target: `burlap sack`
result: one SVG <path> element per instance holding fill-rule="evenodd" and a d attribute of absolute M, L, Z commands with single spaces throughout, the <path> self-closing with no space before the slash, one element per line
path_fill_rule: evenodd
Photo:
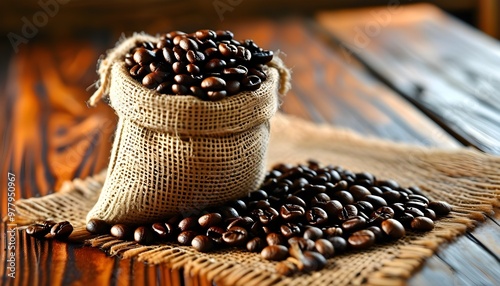
<path fill-rule="evenodd" d="M 106 178 L 100 197 L 87 216 L 87 220 L 97 218 L 112 223 L 142 224 L 158 221 L 178 213 L 188 214 L 199 209 L 224 203 L 229 200 L 244 196 L 249 192 L 257 189 L 265 176 L 265 161 L 269 135 L 269 121 L 278 109 L 278 92 L 287 92 L 289 73 L 277 57 L 265 70 L 269 78 L 255 92 L 244 92 L 217 102 L 203 101 L 192 96 L 163 95 L 144 87 L 130 76 L 122 57 L 139 41 L 158 41 L 152 36 L 137 34 L 119 44 L 101 61 L 99 69 L 101 86 L 88 102 L 93 106 L 104 94 L 109 94 L 110 105 L 116 112 L 119 118 Z"/>

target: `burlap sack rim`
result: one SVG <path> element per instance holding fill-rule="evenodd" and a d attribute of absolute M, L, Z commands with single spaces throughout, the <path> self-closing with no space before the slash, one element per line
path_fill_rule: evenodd
<path fill-rule="evenodd" d="M 264 81 L 259 89 L 255 91 L 242 92 L 219 101 L 205 101 L 191 95 L 166 95 L 145 87 L 130 76 L 123 62 L 119 61 L 112 65 L 111 78 L 119 78 L 134 87 L 140 91 L 132 93 L 139 95 L 132 98 L 133 104 L 127 106 L 127 101 L 123 100 L 121 94 L 109 93 L 110 105 L 120 118 L 126 118 L 143 127 L 154 130 L 174 134 L 190 134 L 195 130 L 198 135 L 209 135 L 241 132 L 250 129 L 267 121 L 275 114 L 279 107 L 277 99 L 280 81 L 279 79 L 280 73 L 278 68 L 266 67 L 265 71 L 270 79 Z M 242 113 L 235 109 L 236 105 L 251 110 L 257 109 L 270 111 L 260 116 L 250 113 Z M 151 123 L 146 122 L 145 118 L 158 118 L 163 116 L 166 118 L 171 117 L 177 120 L 156 121 Z M 199 121 L 204 123 L 204 130 L 199 130 L 199 126 L 193 124 L 192 114 L 196 114 Z M 147 105 L 152 106 L 153 110 L 145 110 L 140 108 Z M 279 69 L 286 69 L 281 61 Z M 168 113 L 169 110 L 177 110 L 177 113 Z M 273 90 L 273 92 L 262 92 L 265 90 Z M 223 120 L 231 117 L 231 121 Z M 182 105 L 184 110 L 178 110 Z M 113 82 L 109 85 L 117 84 Z"/>
<path fill-rule="evenodd" d="M 387 261 L 379 268 L 367 275 L 365 283 L 372 285 L 402 285 L 421 264 L 425 259 L 431 256 L 443 242 L 452 240 L 466 231 L 474 228 L 477 223 L 484 220 L 484 213 L 491 213 L 494 206 L 499 208 L 500 186 L 500 158 L 484 154 L 472 149 L 462 148 L 455 150 L 443 150 L 439 148 L 427 148 L 404 144 L 398 144 L 378 139 L 367 139 L 350 131 L 334 130 L 327 126 L 317 126 L 301 120 L 287 118 L 282 115 L 274 117 L 289 123 L 295 128 L 303 128 L 316 132 L 320 130 L 339 137 L 358 140 L 358 144 L 379 148 L 393 150 L 400 154 L 411 152 L 415 153 L 416 160 L 421 155 L 435 156 L 442 155 L 453 155 L 458 157 L 473 158 L 471 168 L 475 168 L 484 163 L 488 164 L 487 172 L 483 173 L 488 182 L 472 182 L 466 188 L 477 189 L 479 195 L 475 198 L 470 198 L 470 204 L 463 206 L 455 206 L 451 217 L 439 221 L 430 238 L 426 236 L 414 241 L 407 245 L 400 246 L 398 255 L 391 261 Z M 153 246 L 138 246 L 133 242 L 126 242 L 115 239 L 107 235 L 88 239 L 89 235 L 84 229 L 85 215 L 78 221 L 72 221 L 75 225 L 79 226 L 71 237 L 75 241 L 86 239 L 91 246 L 100 248 L 107 251 L 112 255 L 118 255 L 123 258 L 136 258 L 140 261 L 152 263 L 167 263 L 171 268 L 178 269 L 183 268 L 185 275 L 199 275 L 209 280 L 213 280 L 219 285 L 282 285 L 295 284 L 293 278 L 282 278 L 274 273 L 266 272 L 255 272 L 232 263 L 211 259 L 202 254 L 198 255 L 186 252 L 186 248 L 173 245 Z M 105 170 L 94 176 L 83 179 L 76 179 L 65 184 L 60 192 L 39 198 L 24 199 L 17 201 L 17 206 L 19 223 L 28 223 L 33 221 L 47 218 L 47 213 L 57 214 L 51 219 L 67 219 L 64 213 L 60 214 L 56 209 L 65 207 L 63 201 L 77 203 L 88 201 L 95 197 L 103 183 L 105 176 Z M 321 271 L 304 280 L 318 286 L 314 281 L 321 281 Z M 480 191 L 486 189 L 491 190 L 489 196 L 483 197 Z"/>

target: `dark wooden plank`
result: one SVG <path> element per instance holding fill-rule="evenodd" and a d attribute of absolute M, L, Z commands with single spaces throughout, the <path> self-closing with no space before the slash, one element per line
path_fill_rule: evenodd
<path fill-rule="evenodd" d="M 473 145 L 486 152 L 500 154 L 500 106 L 497 99 L 500 86 L 500 72 L 497 67 L 500 63 L 500 46 L 497 41 L 475 31 L 442 13 L 437 9 L 428 5 L 415 5 L 392 8 L 366 9 L 358 11 L 323 13 L 318 16 L 319 22 L 330 31 L 353 53 L 366 64 L 379 76 L 390 85 L 434 118 L 443 126 L 466 144 Z"/>
<path fill-rule="evenodd" d="M 438 38 L 440 34 L 434 34 L 435 43 L 427 43 L 429 31 L 416 33 L 414 30 L 435 20 L 435 16 L 440 21 L 444 21 L 442 15 L 434 9 L 427 6 L 418 6 L 416 11 L 401 6 L 399 12 L 392 12 L 386 8 L 330 13 L 325 13 L 318 16 L 319 21 L 323 27 L 335 36 L 335 40 L 341 40 L 341 47 L 348 47 L 349 51 L 344 49 L 344 54 L 349 56 L 352 54 L 366 64 L 393 87 L 401 87 L 403 94 L 410 98 L 414 80 L 425 78 L 425 90 L 432 90 L 436 91 L 440 88 L 454 89 L 454 93 L 444 92 L 440 94 L 431 94 L 435 99 L 454 104 L 463 104 L 462 110 L 465 110 L 467 104 L 472 104 L 471 108 L 479 108 L 476 112 L 480 112 L 489 107 L 477 96 L 469 94 L 468 101 L 460 101 L 455 95 L 466 90 L 457 91 L 449 79 L 457 75 L 446 73 L 450 70 L 441 70 L 438 74 L 418 69 L 424 64 L 421 58 L 419 62 L 408 62 L 391 60 L 386 60 L 386 56 L 394 54 L 401 55 L 402 51 L 394 51 L 393 46 L 399 47 L 404 46 L 405 50 L 413 50 L 414 42 L 418 41 L 417 47 L 436 45 L 435 49 L 418 50 L 421 54 L 425 52 L 430 53 L 437 49 L 446 49 L 446 45 L 439 46 Z M 494 265 L 498 268 L 498 257 L 497 242 L 500 236 L 500 228 L 496 222 L 487 217 L 486 222 L 476 231 L 465 237 L 460 238 L 461 243 L 468 246 L 459 254 L 454 247 L 446 247 L 441 252 L 447 265 L 440 265 L 444 269 L 448 268 L 455 272 L 464 270 L 451 267 L 452 259 L 456 259 L 472 250 L 480 252 L 482 256 L 492 260 Z M 380 28 L 378 34 L 368 39 L 366 47 L 356 49 L 356 34 L 351 32 L 356 29 L 366 27 L 367 23 L 378 23 L 373 21 L 381 15 L 389 15 L 386 26 Z M 483 38 L 483 44 L 468 48 L 470 52 L 478 53 L 478 51 L 486 50 L 483 55 L 482 62 L 491 57 L 495 61 L 499 50 L 486 46 L 485 41 L 492 41 L 468 31 L 476 37 Z M 497 152 L 490 146 L 496 146 L 500 142 L 496 136 L 496 127 L 484 133 L 479 147 L 488 151 Z M 496 122 L 497 114 L 486 111 L 483 124 L 476 121 L 469 124 L 465 123 L 460 127 L 469 132 L 475 132 L 478 124 L 490 127 L 490 122 Z M 426 266 L 423 271 L 412 280 L 410 284 L 419 285 L 419 281 L 424 280 L 434 273 L 428 269 L 434 266 Z M 482 264 L 481 258 L 469 253 L 472 268 L 480 269 Z M 443 116 L 457 116 L 457 110 L 449 107 L 442 106 Z M 451 284 L 456 282 L 451 275 L 446 279 L 435 274 L 431 280 L 438 280 Z M 493 271 L 489 264 L 484 271 Z M 438 260 L 434 261 L 434 265 L 439 264 Z M 391 77 L 385 77 L 386 71 Z M 468 116 L 460 112 L 459 116 Z M 465 275 L 461 272 L 457 277 Z M 453 55 L 458 58 L 458 52 Z M 397 43 L 393 43 L 397 37 Z"/>

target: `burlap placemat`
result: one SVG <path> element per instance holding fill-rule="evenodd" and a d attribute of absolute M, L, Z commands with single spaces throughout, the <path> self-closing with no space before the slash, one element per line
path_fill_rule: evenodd
<path fill-rule="evenodd" d="M 234 250 L 224 250 L 207 254 L 198 252 L 188 247 L 182 247 L 172 244 L 141 246 L 133 242 L 125 242 L 106 235 L 90 238 L 83 228 L 87 213 L 96 202 L 105 177 L 105 172 L 83 179 L 76 179 L 64 185 L 60 192 L 40 198 L 20 200 L 17 207 L 20 217 L 26 221 L 49 218 L 59 220 L 70 220 L 77 228 L 70 238 L 74 240 L 86 239 L 89 244 L 125 258 L 132 258 L 152 264 L 165 263 L 174 269 L 182 268 L 188 276 L 198 275 L 203 279 L 214 280 L 219 285 L 356 285 L 360 284 L 385 285 L 402 285 L 427 257 L 431 256 L 442 243 L 449 241 L 475 226 L 476 222 L 483 220 L 483 213 L 492 212 L 493 206 L 499 206 L 500 184 L 500 158 L 483 154 L 469 149 L 445 150 L 434 150 L 365 138 L 349 131 L 336 129 L 329 126 L 320 126 L 292 117 L 277 114 L 271 124 L 271 139 L 268 162 L 269 166 L 277 162 L 299 163 L 313 158 L 324 164 L 340 165 L 351 170 L 372 172 L 379 178 L 395 179 L 402 185 L 417 185 L 433 200 L 446 200 L 455 207 L 448 217 L 438 220 L 434 230 L 424 234 L 410 232 L 402 239 L 394 243 L 382 244 L 365 251 L 352 252 L 331 258 L 326 268 L 318 272 L 287 277 L 282 277 L 275 273 L 274 262 L 265 261 L 257 254 Z"/>

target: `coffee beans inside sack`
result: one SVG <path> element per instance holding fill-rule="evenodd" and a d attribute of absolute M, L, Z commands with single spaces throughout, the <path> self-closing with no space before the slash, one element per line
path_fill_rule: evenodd
<path fill-rule="evenodd" d="M 242 196 L 258 188 L 265 176 L 265 161 L 269 136 L 269 121 L 278 109 L 279 94 L 285 94 L 289 86 L 290 73 L 279 58 L 270 51 L 261 48 L 251 40 L 237 41 L 229 31 L 201 30 L 191 34 L 173 32 L 155 37 L 144 34 L 137 34 L 118 43 L 116 47 L 108 52 L 99 64 L 99 88 L 89 100 L 89 105 L 94 105 L 105 96 L 109 96 L 109 103 L 119 117 L 105 183 L 97 203 L 87 215 L 87 220 L 98 219 L 110 224 L 132 224 L 151 223 L 179 213 L 187 213 L 223 203 Z"/>

